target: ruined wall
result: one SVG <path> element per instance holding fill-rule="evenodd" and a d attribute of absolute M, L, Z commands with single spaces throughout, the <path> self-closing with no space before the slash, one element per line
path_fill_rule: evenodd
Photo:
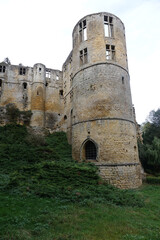
<path fill-rule="evenodd" d="M 7 120 L 5 118 L 5 107 L 10 103 L 14 104 L 19 110 L 24 111 L 31 110 L 32 112 L 31 122 L 30 125 L 34 127 L 44 127 L 48 128 L 52 130 L 64 130 L 64 124 L 62 120 L 64 118 L 63 114 L 64 110 L 63 98 L 63 94 L 61 91 L 63 86 L 62 79 L 62 72 L 58 70 L 49 69 L 45 67 L 45 65 L 39 63 L 34 65 L 33 68 L 24 66 L 20 64 L 19 66 L 8 64 L 3 61 L 0 65 L 0 105 L 1 113 L 0 124 L 5 124 Z"/>
<path fill-rule="evenodd" d="M 135 119 L 135 115 L 133 111 L 130 87 L 130 79 L 128 71 L 128 66 L 124 25 L 118 17 L 109 13 L 103 12 L 84 17 L 77 23 L 73 30 L 73 49 L 64 63 L 61 71 L 48 68 L 44 65 L 39 63 L 35 64 L 33 68 L 20 65 L 15 66 L 5 62 L 0 63 L 0 124 L 5 124 L 4 118 L 5 106 L 9 103 L 14 103 L 21 110 L 31 110 L 33 114 L 31 120 L 31 126 L 36 127 L 44 127 L 50 129 L 50 131 L 63 131 L 67 132 L 68 141 L 72 146 L 72 154 L 74 159 L 78 161 L 86 161 L 93 162 L 99 167 L 100 175 L 108 182 L 121 188 L 135 188 L 141 185 L 141 178 L 140 171 L 141 167 L 138 156 Z"/>

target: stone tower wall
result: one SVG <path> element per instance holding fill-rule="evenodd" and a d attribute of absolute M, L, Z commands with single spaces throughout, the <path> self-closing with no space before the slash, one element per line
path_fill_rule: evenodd
<path fill-rule="evenodd" d="M 137 146 L 136 131 L 131 98 L 130 85 L 130 80 L 128 70 L 127 57 L 124 26 L 120 19 L 108 13 L 101 13 L 87 16 L 78 22 L 73 31 L 73 50 L 72 57 L 74 66 L 73 71 L 73 80 L 72 89 L 73 93 L 72 108 L 73 117 L 72 126 L 72 148 L 73 158 L 79 161 L 87 160 L 92 161 L 99 166 L 100 172 L 104 179 L 117 186 L 124 188 L 136 187 L 141 184 L 140 173 L 140 167 Z M 85 144 L 89 141 L 95 144 L 97 155 L 95 160 L 87 159 L 85 149 Z M 105 31 L 104 16 L 112 23 L 112 36 L 105 36 Z M 113 55 L 109 60 L 106 56 L 106 45 L 109 45 L 111 55 L 113 47 Z M 81 26 L 83 27 L 83 22 L 85 26 L 86 36 L 81 37 Z M 117 181 L 119 175 L 121 175 L 121 180 Z M 133 169 L 133 175 L 131 173 Z"/>
<path fill-rule="evenodd" d="M 74 159 L 78 161 L 86 161 L 93 162 L 99 167 L 100 175 L 108 182 L 121 188 L 135 188 L 141 185 L 141 177 L 140 172 L 141 168 L 138 156 L 136 133 L 136 129 L 131 97 L 130 84 L 130 79 L 128 71 L 128 66 L 124 23 L 117 17 L 109 13 L 103 12 L 84 17 L 77 23 L 73 30 L 73 49 L 64 63 L 61 71 L 48 68 L 44 65 L 39 63 L 35 64 L 33 68 L 20 65 L 15 66 L 5 62 L 0 63 L 0 124 L 5 124 L 5 120 L 1 121 L 3 117 L 2 113 L 8 103 L 13 103 L 22 111 L 31 110 L 33 114 L 31 118 L 31 126 L 36 127 L 44 127 L 54 131 L 66 131 L 69 143 L 72 144 L 72 154 Z"/>

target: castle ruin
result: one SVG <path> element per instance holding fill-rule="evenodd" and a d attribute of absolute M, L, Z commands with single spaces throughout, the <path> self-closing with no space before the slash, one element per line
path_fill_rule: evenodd
<path fill-rule="evenodd" d="M 31 67 L 21 65 L 13 65 L 5 61 L 0 63 L 0 101 L 1 125 L 6 124 L 4 116 L 6 104 L 14 103 L 19 110 L 24 111 L 32 110 L 32 115 L 30 125 L 33 127 L 43 127 L 57 131 L 66 131 L 69 143 L 72 144 L 72 154 L 74 159 L 78 161 L 87 161 L 95 163 L 99 168 L 100 175 L 108 182 L 120 188 L 135 188 L 141 185 L 141 166 L 139 161 L 136 134 L 136 126 L 132 104 L 130 85 L 130 79 L 128 69 L 127 55 L 124 25 L 120 19 L 114 15 L 106 12 L 92 14 L 84 17 L 76 24 L 73 30 L 73 49 L 64 63 L 62 67 L 62 71 L 51 69 L 40 63 L 38 63 Z"/>

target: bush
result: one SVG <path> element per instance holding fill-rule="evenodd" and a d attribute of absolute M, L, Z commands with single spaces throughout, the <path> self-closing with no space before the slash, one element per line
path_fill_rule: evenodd
<path fill-rule="evenodd" d="M 160 175 L 159 177 L 151 176 L 147 176 L 146 181 L 147 183 L 152 184 L 160 184 Z"/>

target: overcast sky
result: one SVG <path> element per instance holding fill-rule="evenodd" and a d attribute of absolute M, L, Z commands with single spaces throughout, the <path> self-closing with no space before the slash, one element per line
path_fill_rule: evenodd
<path fill-rule="evenodd" d="M 160 106 L 160 63 L 160 0 L 83 0 L 79 1 L 73 0 L 60 0 L 56 1 L 52 0 L 0 0 L 0 32 L 1 34 L 0 43 L 1 48 L 0 53 L 0 63 L 5 57 L 9 57 L 12 64 L 17 65 L 21 63 L 26 66 L 32 66 L 36 63 L 43 63 L 46 67 L 61 70 L 63 62 L 65 61 L 72 48 L 72 31 L 77 22 L 86 15 L 99 12 L 109 12 L 114 14 L 120 18 L 125 25 L 127 45 L 129 69 L 131 81 L 132 100 L 135 107 L 137 120 L 139 124 L 143 123 L 152 109 L 157 110 Z"/>

